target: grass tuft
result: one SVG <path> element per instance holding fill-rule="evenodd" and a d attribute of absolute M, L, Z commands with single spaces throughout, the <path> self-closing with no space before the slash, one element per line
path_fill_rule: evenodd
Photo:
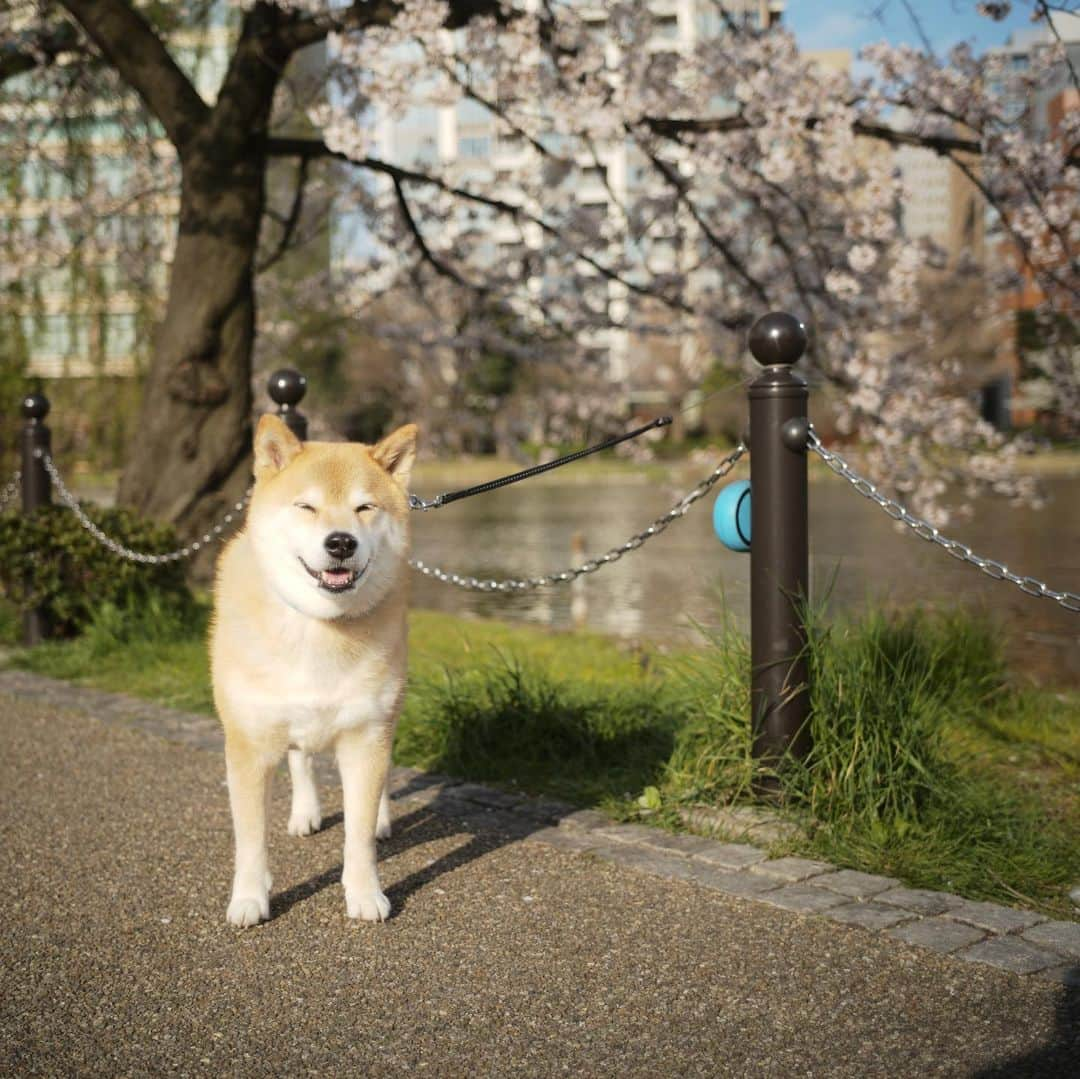
<path fill-rule="evenodd" d="M 661 686 L 641 679 L 622 684 L 558 679 L 539 666 L 497 651 L 486 664 L 466 670 L 445 669 L 441 677 L 415 682 L 397 740 L 399 756 L 433 769 L 484 780 L 520 784 L 527 788 L 594 802 L 625 796 L 655 782 L 671 753 L 678 712 Z"/>

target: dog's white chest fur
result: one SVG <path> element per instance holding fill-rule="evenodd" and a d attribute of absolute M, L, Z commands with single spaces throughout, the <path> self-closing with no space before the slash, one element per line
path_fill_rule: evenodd
<path fill-rule="evenodd" d="M 296 647 L 273 648 L 274 661 L 268 662 L 265 654 L 223 674 L 221 689 L 225 695 L 244 704 L 239 713 L 240 724 L 258 741 L 270 740 L 279 749 L 287 745 L 313 753 L 326 748 L 344 731 L 385 724 L 393 714 L 403 687 L 403 674 L 392 669 L 378 651 L 358 655 L 336 653 L 307 640 Z"/>

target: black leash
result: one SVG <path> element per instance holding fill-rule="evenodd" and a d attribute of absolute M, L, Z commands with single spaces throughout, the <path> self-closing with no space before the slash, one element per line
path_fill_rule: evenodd
<path fill-rule="evenodd" d="M 620 443 L 637 437 L 651 430 L 672 424 L 672 416 L 663 416 L 643 426 L 625 434 L 611 438 L 595 445 L 546 463 L 478 485 L 460 490 L 441 494 L 430 500 L 424 500 L 415 495 L 409 495 L 410 508 L 422 510 L 436 509 L 458 500 L 475 495 L 486 493 L 513 483 L 530 478 L 581 459 L 589 455 L 612 448 Z"/>

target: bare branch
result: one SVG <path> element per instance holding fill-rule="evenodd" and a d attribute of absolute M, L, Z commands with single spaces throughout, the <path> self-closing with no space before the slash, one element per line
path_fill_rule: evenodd
<path fill-rule="evenodd" d="M 302 157 L 298 163 L 296 184 L 293 198 L 288 217 L 282 222 L 282 233 L 273 252 L 256 267 L 256 273 L 261 273 L 268 269 L 281 259 L 288 248 L 302 213 L 308 171 L 312 158 Z"/>
<path fill-rule="evenodd" d="M 1068 54 L 1068 50 L 1054 22 L 1051 12 L 1051 5 L 1044 0 L 1035 0 L 1036 9 L 1042 16 L 1055 38 L 1064 50 L 1064 61 L 1067 66 L 1074 89 L 1080 94 L 1080 78 Z M 1055 10 L 1064 11 L 1065 9 L 1059 7 Z"/>
<path fill-rule="evenodd" d="M 946 135 L 929 135 L 899 130 L 880 124 L 856 120 L 852 126 L 854 134 L 887 142 L 894 145 L 909 145 L 929 149 L 941 156 L 948 156 L 957 152 L 980 156 L 983 151 L 982 144 L 975 139 Z M 684 119 L 645 117 L 642 122 L 652 131 L 663 136 L 675 138 L 682 134 L 697 134 L 730 132 L 749 130 L 754 126 L 742 115 L 704 119 Z M 1080 166 L 1080 150 L 1071 148 L 1065 162 L 1072 166 Z M 806 129 L 812 130 L 821 122 L 819 117 L 809 117 L 805 122 Z"/>
<path fill-rule="evenodd" d="M 278 40 L 291 52 L 323 40 L 332 32 L 345 33 L 364 29 L 368 27 L 389 25 L 402 9 L 394 0 L 357 0 L 353 4 L 334 10 L 298 19 L 278 36 Z M 507 14 L 499 0 L 449 0 L 449 12 L 445 25 L 447 29 L 461 28 L 477 15 L 492 15 L 505 23 Z"/>
<path fill-rule="evenodd" d="M 467 281 L 450 265 L 437 257 L 428 244 L 410 208 L 405 193 L 402 179 L 397 176 L 391 176 L 400 211 L 423 259 L 429 263 L 439 274 L 448 278 L 464 288 L 473 289 L 483 294 L 486 290 Z"/>
<path fill-rule="evenodd" d="M 209 114 L 209 110 L 191 83 L 175 63 L 161 39 L 142 15 L 124 0 L 62 0 L 63 4 L 79 23 L 87 35 L 124 80 L 135 89 L 164 128 L 169 139 L 180 153 Z"/>
<path fill-rule="evenodd" d="M 652 151 L 639 143 L 639 147 L 645 152 L 654 167 L 675 191 L 679 200 L 686 208 L 711 244 L 718 250 L 728 265 L 750 288 L 762 303 L 767 305 L 769 300 L 767 292 L 758 280 L 752 276 L 727 243 L 711 228 L 689 196 L 686 183 L 679 175 L 677 169 L 664 161 Z"/>
<path fill-rule="evenodd" d="M 0 46 L 0 83 L 31 70 L 50 65 L 62 54 L 74 52 L 80 48 L 81 39 L 74 25 L 65 21 L 22 36 L 14 42 L 7 42 Z"/>
<path fill-rule="evenodd" d="M 521 206 L 457 186 L 436 176 L 400 167 L 373 157 L 353 158 L 338 151 L 332 151 L 320 139 L 272 138 L 267 141 L 267 151 L 270 156 L 301 156 L 330 157 L 404 181 L 430 186 L 461 199 L 485 206 L 518 221 L 524 221 L 537 225 L 544 233 L 557 241 L 562 247 L 610 281 L 619 283 L 635 294 L 657 299 L 666 306 L 683 314 L 695 314 L 694 309 L 682 300 L 630 280 L 575 245 L 550 221 L 531 213 Z M 730 328 L 742 328 L 742 320 L 718 319 L 720 323 Z"/>

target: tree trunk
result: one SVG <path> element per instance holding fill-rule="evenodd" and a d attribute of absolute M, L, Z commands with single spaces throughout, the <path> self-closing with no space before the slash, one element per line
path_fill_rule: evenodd
<path fill-rule="evenodd" d="M 202 537 L 243 494 L 250 480 L 251 416 L 251 376 L 255 318 L 253 273 L 264 194 L 265 157 L 246 142 L 246 153 L 221 162 L 221 146 L 196 143 L 184 154 L 179 228 L 165 317 L 158 332 L 152 366 L 146 378 L 137 432 L 119 488 L 119 502 L 141 513 L 176 524 L 185 540 Z M 204 555 L 196 563 L 205 572 L 210 559 Z"/>

